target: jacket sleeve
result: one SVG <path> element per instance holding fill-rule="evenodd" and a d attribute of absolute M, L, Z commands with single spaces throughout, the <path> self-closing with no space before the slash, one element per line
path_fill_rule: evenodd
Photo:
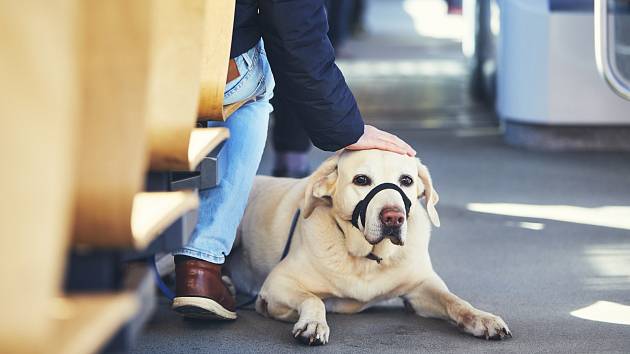
<path fill-rule="evenodd" d="M 276 83 L 275 93 L 282 96 L 293 108 L 315 146 L 323 150 L 334 151 L 355 143 L 363 133 L 364 124 L 354 97 L 334 61 L 334 50 L 327 36 L 328 28 L 327 19 L 323 0 L 259 0 L 259 19 L 262 30 L 265 47 Z"/>

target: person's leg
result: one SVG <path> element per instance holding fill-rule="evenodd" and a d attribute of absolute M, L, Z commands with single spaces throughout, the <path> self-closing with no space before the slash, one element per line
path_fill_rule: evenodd
<path fill-rule="evenodd" d="M 310 140 L 301 122 L 291 107 L 289 103 L 279 97 L 274 97 L 272 104 L 274 108 L 274 119 L 272 132 L 273 136 L 274 158 L 274 162 L 273 175 L 279 177 L 290 177 L 301 178 L 309 174 L 308 152 L 311 145 Z"/>
<path fill-rule="evenodd" d="M 208 126 L 224 126 L 229 128 L 231 136 L 226 142 L 218 157 L 218 164 L 225 171 L 218 186 L 200 192 L 199 220 L 190 242 L 185 248 L 174 254 L 186 255 L 205 260 L 217 264 L 224 264 L 225 256 L 230 253 L 235 237 L 237 228 L 242 217 L 253 181 L 261 159 L 266 139 L 270 108 L 268 101 L 257 101 L 245 105 L 238 110 L 223 125 L 213 122 Z"/>
<path fill-rule="evenodd" d="M 329 26 L 328 36 L 336 52 L 340 50 L 347 38 L 348 31 L 350 30 L 350 25 L 352 6 L 351 0 L 329 0 L 326 4 L 328 22 Z"/>
<path fill-rule="evenodd" d="M 351 19 L 351 31 L 353 36 L 358 36 L 366 32 L 364 21 L 366 8 L 365 0 L 353 0 L 353 3 Z"/>
<path fill-rule="evenodd" d="M 264 149 L 268 127 L 269 115 L 272 110 L 269 100 L 273 94 L 273 78 L 261 44 L 257 50 L 250 50 L 238 63 L 241 76 L 228 84 L 224 100 L 228 102 L 256 96 L 256 100 L 246 104 L 233 113 L 226 122 L 209 122 L 208 127 L 222 126 L 230 129 L 230 137 L 224 145 L 218 157 L 219 164 L 224 172 L 217 187 L 199 192 L 200 202 L 198 222 L 189 242 L 185 247 L 173 253 L 176 260 L 177 296 L 173 303 L 173 308 L 184 315 L 191 317 L 231 319 L 236 318 L 233 298 L 221 282 L 221 267 L 230 251 L 236 236 L 236 230 L 244 212 L 250 190 Z"/>
<path fill-rule="evenodd" d="M 252 80 L 256 83 L 255 93 L 246 94 L 257 97 L 255 101 L 247 103 L 231 115 L 226 122 L 208 122 L 208 127 L 226 126 L 230 132 L 230 136 L 219 153 L 218 160 L 219 165 L 224 172 L 217 186 L 200 192 L 200 202 L 198 223 L 188 245 L 173 254 L 178 255 L 185 255 L 218 264 L 224 263 L 225 257 L 230 251 L 235 238 L 237 228 L 244 211 L 250 190 L 264 150 L 268 129 L 269 115 L 272 110 L 269 100 L 273 93 L 273 78 L 263 52 L 256 64 L 261 66 L 249 70 L 260 70 L 262 77 L 253 76 Z M 228 89 L 226 96 L 231 93 L 230 97 L 236 94 Z M 239 89 L 245 86 L 240 83 L 234 87 Z"/>

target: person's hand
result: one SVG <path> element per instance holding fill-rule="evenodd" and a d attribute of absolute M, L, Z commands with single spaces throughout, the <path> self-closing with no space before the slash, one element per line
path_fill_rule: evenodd
<path fill-rule="evenodd" d="M 380 130 L 370 125 L 365 125 L 363 134 L 356 143 L 345 147 L 349 150 L 356 150 L 377 149 L 389 151 L 401 154 L 405 154 L 413 157 L 416 155 L 416 151 L 409 145 L 395 135 Z"/>

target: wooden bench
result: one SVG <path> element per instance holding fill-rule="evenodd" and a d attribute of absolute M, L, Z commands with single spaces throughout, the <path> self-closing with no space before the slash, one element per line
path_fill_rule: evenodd
<path fill-rule="evenodd" d="M 129 9 L 121 1 L 90 4 L 91 10 L 86 16 L 99 13 L 98 18 L 86 18 L 86 34 L 90 39 L 83 55 L 86 65 L 83 71 L 85 86 L 93 89 L 84 91 L 82 102 L 81 152 L 78 164 L 77 198 L 75 212 L 74 244 L 82 249 L 91 247 L 95 252 L 79 255 L 73 251 L 73 262 L 80 270 L 83 266 L 77 260 L 87 260 L 104 252 L 102 267 L 109 267 L 122 254 L 111 249 L 135 249 L 135 257 L 146 257 L 156 251 L 170 251 L 183 245 L 192 229 L 185 224 L 197 218 L 190 213 L 198 207 L 197 188 L 203 187 L 204 176 L 212 173 L 208 166 L 213 160 L 206 157 L 218 148 L 230 134 L 226 128 L 204 129 L 196 128 L 204 50 L 203 41 L 212 38 L 222 38 L 223 33 L 231 33 L 234 1 L 190 0 L 177 2 L 147 1 L 145 12 L 139 4 Z M 199 174 L 200 183 L 187 187 L 185 191 L 172 191 L 170 183 L 159 191 L 143 192 L 145 175 L 149 170 L 163 173 L 188 172 Z M 230 40 L 222 39 L 222 49 L 215 48 L 206 55 L 223 57 L 213 70 L 222 72 L 227 70 Z M 142 301 L 143 305 L 133 327 L 138 328 L 152 310 L 151 287 L 144 292 L 150 297 Z M 104 279 L 95 289 L 117 288 L 121 279 Z M 217 12 L 233 9 L 216 21 Z M 223 90 L 226 78 L 223 74 L 218 85 Z M 120 53 L 125 53 L 125 62 L 117 60 Z M 103 150 L 106 141 L 116 142 Z M 127 338 L 131 329 L 121 335 Z M 121 18 L 123 7 L 125 15 Z"/>
<path fill-rule="evenodd" d="M 147 112 L 149 135 L 150 169 L 160 171 L 194 171 L 204 158 L 224 140 L 230 135 L 226 128 L 196 128 L 197 114 L 202 86 L 201 82 L 210 82 L 222 91 L 219 103 L 221 108 L 227 70 L 234 6 L 234 1 L 214 1 L 190 0 L 181 2 L 156 1 L 153 16 L 153 27 L 150 39 L 149 78 Z M 204 52 L 212 62 L 213 68 L 203 70 Z"/>
<path fill-rule="evenodd" d="M 195 190 L 151 192 L 144 190 L 147 170 L 174 171 L 198 171 L 208 157 L 229 135 L 226 129 L 195 129 L 200 112 L 208 108 L 221 114 L 201 118 L 225 119 L 233 108 L 222 105 L 235 1 L 191 0 L 172 2 L 153 0 L 115 0 L 82 2 L 74 0 L 55 0 L 45 3 L 0 2 L 0 27 L 12 29 L 0 31 L 1 46 L 0 83 L 4 104 L 0 106 L 3 125 L 0 147 L 5 154 L 4 163 L 11 171 L 2 175 L 2 259 L 3 300 L 0 305 L 4 320 L 0 322 L 0 352 L 15 353 L 29 352 L 80 353 L 96 352 L 132 318 L 147 318 L 151 310 L 144 296 L 152 296 L 154 290 L 145 265 L 137 264 L 133 282 L 127 285 L 128 273 L 120 287 L 114 286 L 92 294 L 66 292 L 62 286 L 68 249 L 91 257 L 93 251 L 115 254 L 146 249 L 159 236 L 197 208 L 198 198 Z M 204 99 L 207 86 L 217 91 L 208 102 Z"/>
<path fill-rule="evenodd" d="M 2 263 L 0 278 L 3 284 L 0 308 L 3 318 L 0 322 L 0 353 L 83 353 L 94 352 L 114 334 L 116 330 L 132 316 L 137 306 L 136 300 L 125 293 L 71 296 L 64 295 L 61 286 L 67 249 L 69 244 L 73 205 L 74 176 L 79 129 L 79 115 L 77 109 L 80 103 L 78 40 L 75 34 L 80 32 L 77 19 L 80 15 L 78 3 L 70 0 L 58 0 L 47 2 L 0 2 L 1 43 L 0 90 L 3 96 L 3 103 L 0 107 L 2 121 L 0 147 L 4 153 L 3 163 L 10 171 L 2 174 L 2 198 L 0 212 L 2 216 L 0 244 Z"/>
<path fill-rule="evenodd" d="M 105 345 L 111 336 L 115 334 L 121 325 L 129 321 L 139 306 L 138 301 L 134 293 L 125 293 L 107 294 L 73 295 L 62 298 L 55 299 L 52 305 L 52 324 L 53 328 L 51 337 L 46 342 L 46 349 L 41 352 L 72 354 L 79 354 L 96 352 Z"/>
<path fill-rule="evenodd" d="M 175 3 L 156 1 L 136 2 L 130 3 L 123 0 L 85 3 L 85 27 L 83 32 L 86 37 L 83 53 L 83 88 L 80 114 L 82 118 L 76 186 L 76 202 L 74 222 L 74 242 L 79 246 L 133 248 L 141 249 L 147 245 L 175 220 L 198 205 L 197 196 L 195 192 L 174 192 L 152 193 L 142 192 L 144 177 L 149 164 L 147 151 L 153 151 L 147 147 L 150 138 L 146 128 L 151 126 L 147 117 L 153 100 L 167 95 L 151 94 L 151 83 L 160 81 L 152 76 L 152 65 L 163 56 L 159 50 L 153 51 L 155 45 L 168 30 L 161 19 L 173 20 L 168 16 L 181 16 L 176 10 L 180 7 L 194 15 L 195 6 L 202 7 L 203 1 L 184 1 L 185 5 L 172 7 Z M 173 108 L 168 113 L 175 114 L 182 113 Z M 170 103 L 159 107 L 169 108 Z"/>
<path fill-rule="evenodd" d="M 152 172 L 147 181 L 147 189 L 154 190 L 206 189 L 215 186 L 219 179 L 219 167 L 216 155 L 224 140 L 230 136 L 227 128 L 196 128 L 197 116 L 200 107 L 209 107 L 222 113 L 222 103 L 229 53 L 234 5 L 234 1 L 190 1 L 186 3 L 168 2 L 159 2 L 154 10 L 153 33 L 151 37 L 147 115 L 149 134 L 149 167 Z M 207 90 L 211 85 L 217 93 L 211 102 L 201 99 Z"/>
<path fill-rule="evenodd" d="M 202 51 L 201 83 L 198 112 L 199 121 L 214 120 L 222 121 L 226 119 L 247 101 L 242 101 L 229 105 L 223 106 L 223 98 L 228 68 L 226 64 L 230 53 L 232 34 L 232 25 L 235 7 L 234 1 L 217 1 L 212 8 L 206 8 L 205 28 Z"/>

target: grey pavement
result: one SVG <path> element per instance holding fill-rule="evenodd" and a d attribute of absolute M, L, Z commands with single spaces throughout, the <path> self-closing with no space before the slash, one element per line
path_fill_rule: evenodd
<path fill-rule="evenodd" d="M 289 335 L 292 325 L 264 318 L 250 310 L 241 310 L 237 321 L 230 323 L 208 323 L 183 320 L 169 310 L 167 301 L 162 299 L 155 317 L 146 327 L 132 353 L 242 353 L 307 351 L 321 353 L 387 352 L 528 353 L 630 353 L 630 325 L 609 323 L 578 318 L 570 313 L 600 301 L 607 301 L 621 305 L 630 305 L 630 231 L 625 220 L 630 220 L 630 208 L 624 209 L 615 217 L 606 218 L 607 206 L 630 207 L 630 155 L 626 153 L 549 152 L 517 149 L 504 144 L 493 113 L 467 99 L 465 63 L 454 41 L 416 36 L 408 27 L 411 20 L 403 17 L 402 1 L 372 1 L 368 19 L 370 34 L 348 44 L 349 56 L 339 62 L 358 98 L 367 121 L 398 134 L 412 144 L 431 171 L 440 199 L 438 207 L 443 227 L 434 230 L 430 250 L 434 266 L 453 292 L 479 308 L 501 315 L 514 333 L 512 340 L 489 342 L 468 336 L 444 321 L 420 318 L 395 306 L 374 308 L 356 315 L 328 315 L 332 341 L 326 346 L 313 348 L 303 347 Z M 259 172 L 265 174 L 271 171 L 272 151 L 268 147 Z M 312 163 L 315 167 L 328 154 L 312 150 Z M 584 215 L 572 211 L 561 213 L 567 207 L 581 207 Z M 536 212 L 554 204 L 559 212 Z M 379 43 L 388 48 L 388 54 L 377 49 Z M 565 221 L 568 213 L 575 220 Z"/>

